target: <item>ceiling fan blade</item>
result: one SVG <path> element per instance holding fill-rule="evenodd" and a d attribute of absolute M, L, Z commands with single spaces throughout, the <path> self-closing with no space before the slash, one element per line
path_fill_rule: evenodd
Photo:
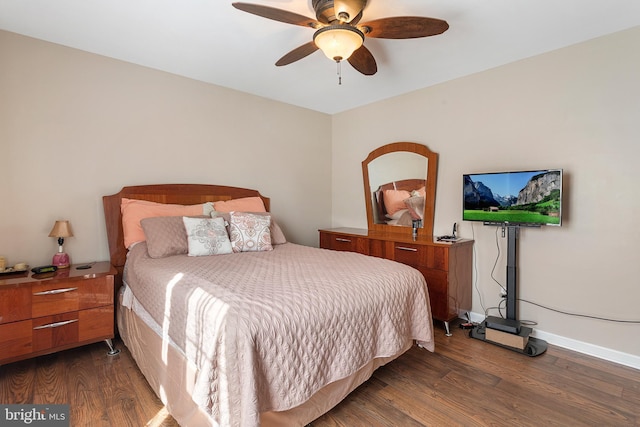
<path fill-rule="evenodd" d="M 446 21 L 433 18 L 421 17 L 412 17 L 389 17 L 367 22 L 357 26 L 363 30 L 367 37 L 390 39 L 404 39 L 426 37 L 440 34 L 446 31 L 450 27 Z"/>
<path fill-rule="evenodd" d="M 254 4 L 238 2 L 232 3 L 232 4 L 236 9 L 266 18 L 281 22 L 312 28 L 318 28 L 323 25 L 314 19 L 288 11 L 276 8 Z"/>
<path fill-rule="evenodd" d="M 353 53 L 348 59 L 348 61 L 356 70 L 365 75 L 374 75 L 377 71 L 377 65 L 375 60 L 373 56 L 369 50 L 363 45 Z"/>
<path fill-rule="evenodd" d="M 276 62 L 275 66 L 282 66 L 290 64 L 303 58 L 318 50 L 318 48 L 315 43 L 311 41 L 293 50 L 286 54 Z"/>

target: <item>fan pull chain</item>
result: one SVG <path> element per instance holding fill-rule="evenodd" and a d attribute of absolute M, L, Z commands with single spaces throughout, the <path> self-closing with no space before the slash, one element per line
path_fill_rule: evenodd
<path fill-rule="evenodd" d="M 337 65 L 337 72 L 339 85 L 343 84 L 342 83 L 341 66 L 341 61 L 336 61 Z"/>

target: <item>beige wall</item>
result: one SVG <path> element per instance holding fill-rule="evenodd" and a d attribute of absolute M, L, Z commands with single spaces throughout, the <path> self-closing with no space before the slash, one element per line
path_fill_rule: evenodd
<path fill-rule="evenodd" d="M 160 183 L 213 183 L 257 188 L 272 199 L 272 209 L 291 241 L 317 246 L 317 228 L 330 225 L 366 227 L 360 162 L 376 147 L 394 141 L 422 142 L 440 154 L 436 208 L 435 233 L 448 233 L 456 220 L 463 236 L 476 238 L 477 289 L 474 293 L 473 312 L 482 313 L 484 308 L 497 305 L 499 289 L 490 276 L 497 253 L 495 229 L 461 221 L 461 181 L 463 173 L 516 169 L 559 167 L 565 169 L 566 213 L 564 227 L 522 231 L 519 247 L 520 296 L 561 310 L 620 319 L 638 319 L 640 252 L 634 245 L 640 236 L 637 157 L 640 153 L 640 56 L 640 29 L 637 28 L 336 115 L 332 117 L 250 95 L 0 31 L 0 181 L 3 185 L 0 206 L 0 253 L 12 262 L 48 263 L 57 246 L 47 235 L 56 218 L 71 219 L 75 234 L 65 246 L 76 262 L 108 259 L 101 196 L 116 192 L 124 185 Z M 640 366 L 639 325 L 619 324 L 567 316 L 522 303 L 519 318 L 539 322 L 536 330 L 578 350 L 585 343 L 591 352 L 600 345 L 608 354 L 618 352 Z M 502 251 L 495 276 L 504 283 L 504 239 L 497 238 Z"/>
<path fill-rule="evenodd" d="M 561 310 L 616 319 L 640 319 L 640 251 L 636 245 L 640 238 L 640 193 L 637 186 L 640 181 L 640 54 L 640 27 L 630 30 L 532 58 L 333 116 L 333 226 L 366 227 L 360 162 L 376 147 L 394 141 L 411 141 L 423 143 L 440 154 L 436 205 L 435 234 L 449 234 L 453 222 L 458 222 L 462 236 L 476 239 L 477 290 L 473 291 L 473 312 L 483 313 L 483 307 L 493 307 L 499 302 L 499 288 L 490 277 L 497 254 L 495 228 L 461 221 L 461 190 L 463 173 L 544 168 L 564 168 L 566 212 L 564 226 L 522 230 L 519 245 L 519 297 Z M 636 364 L 640 359 L 639 324 L 622 324 L 567 316 L 524 303 L 519 303 L 520 318 L 538 322 L 537 330 L 566 339 L 564 344 L 601 346 L 628 354 Z M 502 254 L 495 276 L 504 284 L 506 239 L 497 238 Z"/>
<path fill-rule="evenodd" d="M 24 260 L 32 265 L 50 263 L 57 246 L 54 239 L 47 236 L 56 219 L 70 219 L 75 236 L 66 241 L 65 248 L 75 262 L 109 259 L 101 196 L 118 192 L 121 186 L 162 183 L 197 183 L 230 185 L 259 189 L 263 195 L 271 197 L 272 209 L 290 241 L 317 246 L 317 228 L 330 223 L 330 116 L 80 51 L 0 31 L 0 181 L 2 190 L 0 204 L 0 255 L 7 257 L 9 264 Z"/>

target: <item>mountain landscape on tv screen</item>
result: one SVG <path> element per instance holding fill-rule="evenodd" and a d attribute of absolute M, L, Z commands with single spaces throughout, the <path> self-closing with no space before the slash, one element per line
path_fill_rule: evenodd
<path fill-rule="evenodd" d="M 472 175 L 464 175 L 464 214 L 463 219 L 468 220 L 499 222 L 544 224 L 560 224 L 561 190 L 561 172 L 557 170 L 540 172 L 532 176 L 522 188 L 509 189 L 515 194 L 497 194 L 491 188 L 480 181 L 473 181 Z M 504 179 L 509 180 L 509 173 L 504 173 Z"/>

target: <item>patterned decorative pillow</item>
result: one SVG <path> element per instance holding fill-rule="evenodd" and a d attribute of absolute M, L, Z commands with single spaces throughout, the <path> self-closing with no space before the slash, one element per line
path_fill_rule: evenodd
<path fill-rule="evenodd" d="M 271 245 L 277 245 L 287 243 L 285 235 L 273 216 L 268 212 L 250 212 L 255 215 L 266 216 L 271 216 L 270 230 L 271 234 Z M 227 227 L 229 226 L 230 218 L 230 213 L 224 212 L 219 212 L 214 210 L 211 214 L 211 217 L 221 217 L 225 219 Z"/>
<path fill-rule="evenodd" d="M 230 212 L 229 233 L 233 252 L 269 251 L 273 249 L 271 242 L 271 236 L 270 227 L 271 219 L 270 215 L 260 215 L 252 213 L 240 212 Z"/>
<path fill-rule="evenodd" d="M 188 251 L 188 256 L 200 256 L 224 254 L 232 253 L 232 247 L 225 226 L 224 219 L 219 217 L 217 218 L 195 218 L 183 217 L 183 220 L 187 235 Z"/>

